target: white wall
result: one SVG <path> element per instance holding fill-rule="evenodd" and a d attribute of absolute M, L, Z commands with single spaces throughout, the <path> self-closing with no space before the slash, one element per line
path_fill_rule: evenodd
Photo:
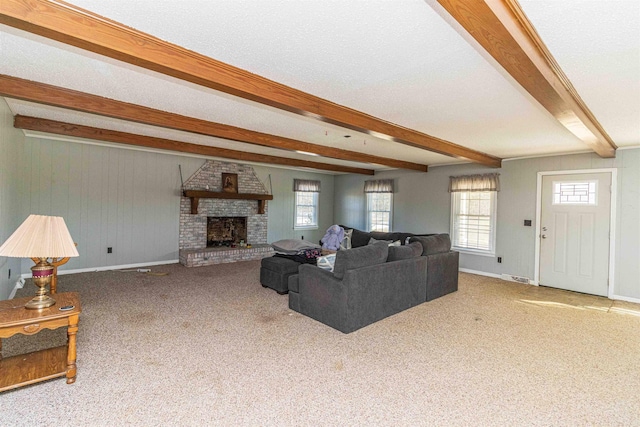
<path fill-rule="evenodd" d="M 15 185 L 19 180 L 20 161 L 18 162 L 24 141 L 24 136 L 22 132 L 13 128 L 13 116 L 4 99 L 0 97 L 0 245 L 10 236 L 26 217 L 21 217 L 19 202 L 19 188 Z M 0 257 L 0 300 L 8 298 L 21 272 L 21 259 L 14 258 Z"/>
<path fill-rule="evenodd" d="M 536 183 L 538 171 L 618 168 L 617 220 L 614 295 L 640 300 L 640 149 L 619 150 L 615 159 L 603 159 L 594 154 L 585 154 L 505 161 L 501 169 L 494 170 L 472 165 L 433 167 L 426 173 L 403 171 L 387 171 L 376 175 L 376 178 L 394 178 L 396 186 L 394 197 L 394 231 L 401 231 L 427 233 L 449 232 L 450 214 L 450 195 L 447 191 L 449 176 L 478 173 L 500 172 L 501 190 L 498 196 L 497 239 L 497 256 L 501 256 L 503 261 L 500 265 L 496 258 L 461 254 L 461 267 L 473 270 L 500 275 L 504 273 L 534 278 L 535 246 Z M 370 178 L 353 175 L 335 177 L 335 222 L 363 229 L 365 222 L 365 197 L 363 191 L 363 182 Z M 532 219 L 532 227 L 527 227 L 522 224 L 525 219 Z"/>
<path fill-rule="evenodd" d="M 270 190 L 269 183 L 269 174 L 272 182 L 274 200 L 269 202 L 268 242 L 273 242 L 281 239 L 300 238 L 316 243 L 323 237 L 327 229 L 333 224 L 334 202 L 334 176 L 332 175 L 285 169 L 254 166 L 257 176 L 264 184 L 268 191 Z M 294 230 L 294 200 L 293 179 L 308 179 L 321 181 L 321 190 L 319 198 L 319 226 L 317 230 Z"/>

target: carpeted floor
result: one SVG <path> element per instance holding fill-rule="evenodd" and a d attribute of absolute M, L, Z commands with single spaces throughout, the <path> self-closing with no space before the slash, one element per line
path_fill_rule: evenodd
<path fill-rule="evenodd" d="M 71 386 L 57 379 L 0 394 L 0 426 L 201 426 L 205 425 L 294 426 L 640 426 L 640 305 L 461 273 L 460 291 L 411 309 L 346 335 L 288 309 L 288 298 L 259 286 L 259 261 L 189 269 L 176 265 L 154 267 L 152 273 L 169 273 L 164 276 L 141 273 L 112 271 L 59 276 L 58 291 L 80 291 L 83 310 L 78 337 L 77 382 Z M 30 337 L 18 335 L 2 341 L 4 357 L 65 342 L 65 331 L 45 331 Z M 29 296 L 36 291 L 30 280 L 17 296 Z"/>

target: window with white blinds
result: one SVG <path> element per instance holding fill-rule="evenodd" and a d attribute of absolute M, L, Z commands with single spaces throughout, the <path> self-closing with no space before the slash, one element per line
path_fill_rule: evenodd
<path fill-rule="evenodd" d="M 318 229 L 318 203 L 320 188 L 320 181 L 295 179 L 293 188 L 295 197 L 294 216 L 294 229 Z"/>
<path fill-rule="evenodd" d="M 491 174 L 487 175 L 478 175 L 459 177 L 451 177 L 450 189 L 451 193 L 451 233 L 452 245 L 455 249 L 485 255 L 495 255 L 497 196 L 499 188 L 498 174 Z"/>
<path fill-rule="evenodd" d="M 392 205 L 393 193 L 367 193 L 367 227 L 368 231 L 374 231 L 387 232 L 391 231 L 392 217 Z"/>
<path fill-rule="evenodd" d="M 373 180 L 365 181 L 364 188 L 367 199 L 367 222 L 366 226 L 368 231 L 372 231 L 387 232 L 391 231 L 392 223 L 393 199 L 394 183 L 392 179 L 385 179 L 383 180 Z"/>

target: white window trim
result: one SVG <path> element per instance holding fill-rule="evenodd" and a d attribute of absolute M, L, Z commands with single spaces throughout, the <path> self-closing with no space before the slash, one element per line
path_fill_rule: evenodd
<path fill-rule="evenodd" d="M 389 232 L 393 231 L 393 209 L 394 211 L 393 202 L 393 193 L 365 193 L 367 198 L 366 203 L 366 230 L 371 231 L 370 217 L 369 213 L 370 213 L 369 207 L 370 201 L 370 195 L 377 194 L 390 194 L 390 200 L 389 223 Z"/>
<path fill-rule="evenodd" d="M 314 207 L 315 205 L 314 214 L 314 218 L 315 224 L 309 225 L 297 225 L 298 211 L 297 213 L 298 208 L 297 197 L 298 193 L 307 193 L 305 192 L 294 192 L 294 216 L 293 220 L 294 230 L 315 230 L 319 228 L 319 211 L 319 192 L 311 192 L 314 196 Z"/>
<path fill-rule="evenodd" d="M 452 242 L 452 249 L 462 253 L 481 256 L 491 257 L 495 257 L 496 253 L 497 239 L 496 240 L 497 232 L 497 207 L 498 191 L 493 192 L 492 202 L 491 231 L 490 240 L 491 238 L 491 249 L 487 250 L 469 248 L 457 246 L 454 244 L 455 240 L 455 232 L 454 228 L 455 220 L 455 203 L 454 199 L 455 195 L 461 192 L 452 192 L 451 195 L 450 220 L 450 234 Z"/>

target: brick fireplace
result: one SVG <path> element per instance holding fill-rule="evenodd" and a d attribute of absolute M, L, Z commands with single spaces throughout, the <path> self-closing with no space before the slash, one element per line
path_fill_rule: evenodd
<path fill-rule="evenodd" d="M 258 259 L 273 255 L 273 250 L 267 243 L 268 202 L 263 215 L 259 213 L 257 200 L 201 198 L 197 206 L 197 213 L 192 213 L 192 200 L 188 197 L 181 197 L 179 233 L 179 255 L 180 263 L 188 267 L 192 267 Z M 203 166 L 184 182 L 184 190 L 192 190 L 222 192 L 222 173 L 237 174 L 237 194 L 268 194 L 267 190 L 257 177 L 252 167 L 246 165 L 207 160 Z M 250 248 L 239 245 L 242 239 Z"/>

